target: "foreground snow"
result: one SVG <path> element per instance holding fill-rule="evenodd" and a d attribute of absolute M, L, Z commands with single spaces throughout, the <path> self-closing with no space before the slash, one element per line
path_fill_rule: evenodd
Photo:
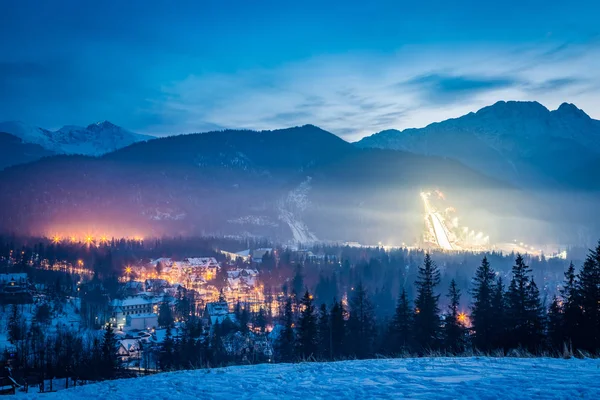
<path fill-rule="evenodd" d="M 351 361 L 328 363 L 315 363 L 243 366 L 218 369 L 165 373 L 136 379 L 112 381 L 37 396 L 29 394 L 29 398 L 60 399 L 65 400 L 91 398 L 114 399 L 239 399 L 353 399 L 392 398 L 451 399 L 528 399 L 570 399 L 579 398 L 600 399 L 600 360 L 557 359 L 539 358 L 535 359 L 489 358 L 423 358 L 385 360 Z"/>

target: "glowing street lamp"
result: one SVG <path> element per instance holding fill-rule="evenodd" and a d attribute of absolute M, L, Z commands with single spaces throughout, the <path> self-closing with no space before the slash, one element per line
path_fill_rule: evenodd
<path fill-rule="evenodd" d="M 463 312 L 460 312 L 457 317 L 457 321 L 462 325 L 466 327 L 467 326 L 471 323 L 469 323 L 469 318 L 467 314 Z"/>

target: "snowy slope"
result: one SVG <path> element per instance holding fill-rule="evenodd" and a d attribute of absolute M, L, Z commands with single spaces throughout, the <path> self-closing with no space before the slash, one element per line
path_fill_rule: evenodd
<path fill-rule="evenodd" d="M 277 206 L 279 215 L 279 219 L 289 226 L 292 233 L 293 238 L 296 243 L 301 243 L 306 244 L 315 242 L 318 240 L 315 234 L 311 232 L 306 224 L 300 218 L 301 214 L 310 207 L 310 202 L 307 198 L 311 188 L 311 177 L 307 177 L 302 183 L 292 190 L 283 198 L 279 200 Z"/>
<path fill-rule="evenodd" d="M 94 398 L 135 400 L 140 399 L 269 399 L 369 399 L 408 398 L 431 399 L 575 399 L 600 399 L 600 360 L 592 360 L 535 358 L 529 359 L 499 358 L 423 358 L 413 359 L 351 361 L 328 363 L 261 365 L 168 373 L 130 380 L 110 381 L 42 395 L 28 394 L 27 398 L 59 399 L 64 400 Z"/>
<path fill-rule="evenodd" d="M 98 156 L 122 148 L 139 141 L 152 139 L 153 137 L 139 134 L 128 131 L 107 121 L 91 124 L 86 127 L 74 126 L 65 126 L 58 130 L 54 131 L 32 126 L 16 121 L 0 122 L 0 131 L 9 133 L 21 138 L 24 142 L 37 144 L 56 153 L 93 155 Z"/>

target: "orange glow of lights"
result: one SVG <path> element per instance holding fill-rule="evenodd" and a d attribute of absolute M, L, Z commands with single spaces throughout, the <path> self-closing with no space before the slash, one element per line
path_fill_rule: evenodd
<path fill-rule="evenodd" d="M 464 326 L 468 326 L 470 323 L 469 318 L 467 314 L 463 312 L 462 312 L 458 314 L 457 319 L 460 324 Z"/>
<path fill-rule="evenodd" d="M 53 237 L 52 240 L 53 243 L 56 244 L 60 243 L 61 239 L 58 235 L 57 235 Z"/>

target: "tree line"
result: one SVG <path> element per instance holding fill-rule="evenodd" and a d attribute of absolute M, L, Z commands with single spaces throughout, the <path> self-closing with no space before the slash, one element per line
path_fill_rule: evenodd
<path fill-rule="evenodd" d="M 360 282 L 346 291 L 347 295 L 337 298 L 339 291 L 331 280 L 319 280 L 314 293 L 307 289 L 299 270 L 290 282 L 282 312 L 278 317 L 271 317 L 264 309 L 253 315 L 246 308 L 236 307 L 235 324 L 228 320 L 209 328 L 204 325 L 198 315 L 193 315 L 185 296 L 178 297 L 175 312 L 179 318 L 190 315 L 173 334 L 173 315 L 168 307 L 161 305 L 161 325 L 167 326 L 167 334 L 162 342 L 146 350 L 139 366 L 167 370 L 212 367 L 243 362 L 286 362 L 404 356 L 485 354 L 494 355 L 525 354 L 563 356 L 598 355 L 600 348 L 600 241 L 596 248 L 589 251 L 580 269 L 571 263 L 565 272 L 557 295 L 550 299 L 543 298 L 532 270 L 522 255 L 516 255 L 509 278 L 505 283 L 502 273 L 496 271 L 486 255 L 476 269 L 468 291 L 471 300 L 464 301 L 465 295 L 454 278 L 442 288 L 441 272 L 430 254 L 425 254 L 416 271 L 413 290 L 407 290 L 407 283 L 401 284 L 392 316 L 377 314 L 377 293 L 373 293 Z M 43 305 L 37 308 L 31 326 L 26 326 L 16 304 L 10 309 L 6 329 L 14 348 L 2 355 L 5 360 L 11 359 L 15 370 L 44 377 L 65 378 L 74 382 L 109 379 L 128 375 L 120 366 L 116 352 L 117 341 L 113 328 L 109 326 L 102 334 L 88 337 L 67 330 L 50 333 L 48 311 Z M 261 334 L 265 334 L 267 325 L 273 325 L 273 330 L 269 335 L 275 350 L 272 358 L 254 357 L 242 359 L 229 355 L 222 340 L 233 332 L 251 336 L 250 327 Z M 325 301 L 325 293 L 335 293 L 330 302 Z"/>
<path fill-rule="evenodd" d="M 473 276 L 471 292 L 472 302 L 469 307 L 460 308 L 462 294 L 455 281 L 451 280 L 447 292 L 448 304 L 445 310 L 440 310 L 440 295 L 437 290 L 440 283 L 440 271 L 430 255 L 426 254 L 415 281 L 416 297 L 410 300 L 405 288 L 401 289 L 393 318 L 378 321 L 370 295 L 361 283 L 351 290 L 346 308 L 343 302 L 336 299 L 329 308 L 325 303 L 316 308 L 311 294 L 307 290 L 299 303 L 300 314 L 295 318 L 292 299 L 288 298 L 282 322 L 283 328 L 277 339 L 278 360 L 284 362 L 303 360 L 331 360 L 349 358 L 369 358 L 381 355 L 389 356 L 438 354 L 455 355 L 477 352 L 491 355 L 528 354 L 571 355 L 598 354 L 600 349 L 600 242 L 596 249 L 590 251 L 581 269 L 577 273 L 573 264 L 569 266 L 558 296 L 554 297 L 547 308 L 531 270 L 521 255 L 517 255 L 511 273 L 510 281 L 505 284 L 501 275 L 496 273 L 485 256 Z"/>

